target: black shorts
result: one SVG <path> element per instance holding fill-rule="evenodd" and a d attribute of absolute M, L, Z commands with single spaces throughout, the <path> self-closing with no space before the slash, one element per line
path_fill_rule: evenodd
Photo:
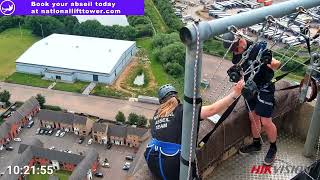
<path fill-rule="evenodd" d="M 270 118 L 272 115 L 275 103 L 274 93 L 272 92 L 266 92 L 260 91 L 256 96 L 251 99 L 247 100 L 248 104 L 250 109 L 249 110 L 247 104 L 246 106 L 249 111 L 255 111 L 255 113 L 259 116 L 267 118 Z"/>

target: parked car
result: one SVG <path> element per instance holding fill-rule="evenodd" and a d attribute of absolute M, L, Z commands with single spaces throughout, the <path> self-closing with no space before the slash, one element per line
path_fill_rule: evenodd
<path fill-rule="evenodd" d="M 14 149 L 14 148 L 10 146 L 11 147 L 6 147 L 6 150 L 9 151 L 13 151 Z"/>
<path fill-rule="evenodd" d="M 78 141 L 78 144 L 82 144 L 85 138 L 84 137 L 80 137 Z"/>
<path fill-rule="evenodd" d="M 37 136 L 38 135 L 40 131 L 40 129 L 39 127 L 36 131 Z"/>
<path fill-rule="evenodd" d="M 111 149 L 112 145 L 112 143 L 108 142 L 106 147 L 107 149 Z"/>
<path fill-rule="evenodd" d="M 91 137 L 88 141 L 88 145 L 91 145 L 93 141 L 93 139 Z"/>
<path fill-rule="evenodd" d="M 124 158 L 127 160 L 132 161 L 134 160 L 134 156 L 130 155 L 128 155 Z"/>
<path fill-rule="evenodd" d="M 54 150 L 55 148 L 56 147 L 52 146 L 48 149 L 50 150 Z"/>
<path fill-rule="evenodd" d="M 13 140 L 16 142 L 21 142 L 21 138 L 14 138 Z"/>
<path fill-rule="evenodd" d="M 50 137 L 53 133 L 53 129 L 51 129 L 48 131 L 48 135 L 50 135 Z"/>
<path fill-rule="evenodd" d="M 59 137 L 61 132 L 61 130 L 58 130 L 55 135 L 57 137 Z"/>
<path fill-rule="evenodd" d="M 28 126 L 27 124 L 27 128 L 31 128 L 34 124 L 34 121 L 29 121 Z"/>
<path fill-rule="evenodd" d="M 128 162 L 126 162 L 123 167 L 122 169 L 125 170 L 129 170 L 130 166 L 130 163 Z"/>
<path fill-rule="evenodd" d="M 66 132 L 62 131 L 59 136 L 62 137 L 64 137 L 65 133 Z"/>
<path fill-rule="evenodd" d="M 107 158 L 105 158 L 105 159 L 101 164 L 102 167 L 106 168 L 110 168 L 110 165 Z"/>
<path fill-rule="evenodd" d="M 96 177 L 102 178 L 103 176 L 104 175 L 100 172 L 97 172 L 94 174 L 95 176 Z"/>
<path fill-rule="evenodd" d="M 50 134 L 48 132 L 50 131 L 48 129 L 44 129 L 44 134 L 46 135 Z"/>
<path fill-rule="evenodd" d="M 40 129 L 39 133 L 40 135 L 44 134 L 45 130 L 44 129 Z"/>

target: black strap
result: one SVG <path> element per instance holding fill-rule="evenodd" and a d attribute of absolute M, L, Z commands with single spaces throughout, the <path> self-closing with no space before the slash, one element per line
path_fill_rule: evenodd
<path fill-rule="evenodd" d="M 237 104 L 241 96 L 239 96 L 228 108 L 222 115 L 219 120 L 215 125 L 213 129 L 203 138 L 202 139 L 200 142 L 207 143 L 210 137 L 213 133 L 227 118 L 232 112 Z"/>
<path fill-rule="evenodd" d="M 181 156 L 180 155 L 180 160 L 182 163 L 183 164 L 186 166 L 189 166 L 189 161 L 185 159 Z M 195 166 L 196 165 L 195 162 L 191 162 L 191 166 Z"/>
<path fill-rule="evenodd" d="M 301 86 L 299 85 L 295 85 L 291 86 L 284 88 L 276 90 L 277 91 L 291 90 L 292 89 L 298 88 Z"/>
<path fill-rule="evenodd" d="M 193 104 L 193 98 L 191 97 L 187 97 L 189 96 L 184 95 L 184 100 L 190 104 Z M 198 104 L 202 103 L 202 98 L 196 98 L 196 104 Z"/>

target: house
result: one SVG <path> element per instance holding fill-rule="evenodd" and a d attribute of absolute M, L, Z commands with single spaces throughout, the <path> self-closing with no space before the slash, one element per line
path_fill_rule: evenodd
<path fill-rule="evenodd" d="M 13 160 L 12 167 L 17 166 L 21 167 L 28 166 L 40 165 L 45 166 L 51 165 L 54 170 L 63 170 L 72 172 L 72 173 L 68 180 L 90 180 L 93 178 L 93 174 L 97 169 L 99 164 L 98 159 L 99 159 L 99 155 L 94 149 L 90 149 L 85 156 L 53 150 L 50 150 L 43 147 L 43 143 L 37 138 L 32 138 L 34 139 L 29 139 L 20 144 L 18 151 L 18 156 Z M 23 175 L 12 173 L 7 172 L 4 176 L 4 179 L 9 180 L 20 180 L 24 179 Z"/>
<path fill-rule="evenodd" d="M 131 127 L 127 127 L 127 134 L 126 141 L 126 145 L 132 147 L 139 147 L 142 141 L 144 141 L 145 137 L 144 135 L 146 134 L 148 130 L 143 128 L 137 128 Z"/>
<path fill-rule="evenodd" d="M 57 111 L 47 110 L 42 110 L 37 114 L 36 118 L 40 121 L 40 125 L 47 128 L 62 129 L 68 132 L 70 131 L 75 133 L 77 135 L 83 136 L 87 136 L 91 131 L 93 125 L 93 121 L 90 119 L 84 116 L 77 115 L 73 113 Z"/>
<path fill-rule="evenodd" d="M 148 129 L 131 127 L 130 126 L 112 125 L 110 124 L 108 127 L 108 137 L 110 142 L 117 145 L 126 145 L 132 147 L 139 147 L 142 141 L 147 138 L 148 134 Z"/>
<path fill-rule="evenodd" d="M 39 113 L 40 107 L 39 102 L 33 97 L 32 97 L 28 100 L 20 107 L 15 111 L 13 112 L 11 116 L 3 120 L 5 121 L 0 126 L 0 145 L 1 145 L 11 140 L 17 136 L 21 129 L 21 126 L 23 126 L 27 125 L 30 120 L 35 116 L 38 111 Z"/>
<path fill-rule="evenodd" d="M 104 123 L 94 123 L 92 129 L 92 137 L 95 143 L 96 142 L 101 144 L 107 142 L 108 138 L 107 133 L 108 135 L 108 125 Z"/>
<path fill-rule="evenodd" d="M 125 140 L 127 133 L 126 134 L 127 128 L 126 126 L 114 125 L 110 124 L 108 127 L 108 133 L 109 141 L 114 144 L 119 145 L 125 145 Z"/>

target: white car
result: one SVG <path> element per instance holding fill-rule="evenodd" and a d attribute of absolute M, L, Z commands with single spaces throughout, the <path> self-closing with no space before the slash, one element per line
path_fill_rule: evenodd
<path fill-rule="evenodd" d="M 16 142 L 21 142 L 21 139 L 19 138 L 14 138 L 13 140 Z"/>
<path fill-rule="evenodd" d="M 66 132 L 61 132 L 60 135 L 60 137 L 64 137 L 65 133 Z"/>
<path fill-rule="evenodd" d="M 56 137 L 60 136 L 61 130 L 58 130 L 55 135 Z"/>
<path fill-rule="evenodd" d="M 88 140 L 88 145 L 91 145 L 93 141 L 92 137 L 91 139 Z"/>
<path fill-rule="evenodd" d="M 50 150 L 54 150 L 55 148 L 56 147 L 52 146 L 48 149 Z"/>
<path fill-rule="evenodd" d="M 40 129 L 39 127 L 36 131 L 36 134 L 39 134 L 40 130 Z"/>

